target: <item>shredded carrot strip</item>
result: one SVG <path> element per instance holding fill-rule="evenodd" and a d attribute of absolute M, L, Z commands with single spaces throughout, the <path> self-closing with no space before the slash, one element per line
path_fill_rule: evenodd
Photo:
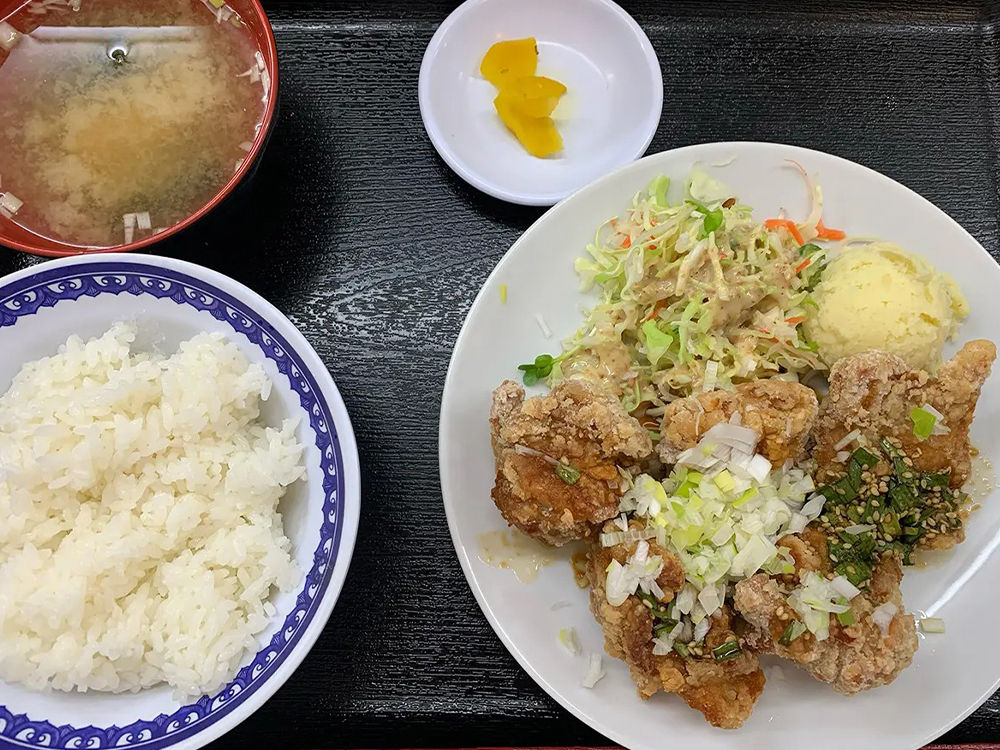
<path fill-rule="evenodd" d="M 806 260 L 802 261 L 799 265 L 795 270 L 795 273 L 798 274 L 802 272 L 806 268 L 810 265 L 811 259 L 807 258 Z"/>
<path fill-rule="evenodd" d="M 630 237 L 625 237 L 621 245 L 621 247 L 626 249 L 630 248 L 631 244 L 631 240 Z"/>
<path fill-rule="evenodd" d="M 796 325 L 802 322 L 807 318 L 804 316 L 794 316 L 786 319 L 786 323 L 792 325 Z"/>
<path fill-rule="evenodd" d="M 765 228 L 773 230 L 780 228 L 786 228 L 800 246 L 806 244 L 795 223 L 786 219 L 770 219 L 764 222 Z"/>
<path fill-rule="evenodd" d="M 653 308 L 651 312 L 647 317 L 644 322 L 651 320 L 657 316 L 658 314 L 667 304 L 665 299 L 660 299 L 655 303 Z"/>
<path fill-rule="evenodd" d="M 832 229 L 825 227 L 821 219 L 817 224 L 816 229 L 818 238 L 835 241 L 845 239 L 846 233 L 840 230 Z"/>

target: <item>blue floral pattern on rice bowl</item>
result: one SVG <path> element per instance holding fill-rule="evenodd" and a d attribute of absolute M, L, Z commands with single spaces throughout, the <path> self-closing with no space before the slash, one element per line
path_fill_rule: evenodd
<path fill-rule="evenodd" d="M 221 692 L 205 697 L 172 713 L 122 726 L 57 726 L 36 717 L 13 713 L 0 704 L 0 750 L 44 747 L 83 750 L 118 747 L 158 750 L 188 740 L 230 714 L 264 684 L 291 653 L 312 620 L 328 588 L 340 548 L 345 518 L 345 466 L 334 418 L 319 385 L 294 349 L 261 315 L 225 291 L 182 272 L 137 262 L 118 261 L 77 264 L 51 268 L 47 265 L 32 275 L 0 285 L 0 329 L 13 325 L 20 319 L 63 302 L 103 295 L 146 295 L 205 311 L 251 342 L 284 375 L 306 413 L 315 435 L 323 476 L 324 504 L 320 540 L 293 608 L 273 637 Z"/>

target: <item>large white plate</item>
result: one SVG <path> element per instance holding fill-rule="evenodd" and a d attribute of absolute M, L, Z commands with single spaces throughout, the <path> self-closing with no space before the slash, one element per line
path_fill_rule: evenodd
<path fill-rule="evenodd" d="M 573 265 L 602 221 L 623 211 L 634 194 L 660 173 L 681 179 L 697 162 L 728 184 L 763 220 L 785 207 L 792 216 L 805 217 L 808 200 L 801 175 L 784 161 L 793 158 L 822 180 L 826 223 L 855 235 L 871 235 L 899 243 L 952 273 L 971 302 L 972 314 L 960 331 L 960 341 L 980 337 L 1000 339 L 1000 268 L 964 229 L 924 198 L 876 172 L 837 157 L 790 146 L 754 143 L 697 145 L 651 156 L 608 175 L 550 210 L 516 242 L 481 289 L 458 338 L 444 390 L 440 434 L 440 465 L 444 500 L 454 544 L 470 585 L 491 625 L 524 669 L 554 698 L 590 726 L 623 745 L 638 749 L 684 746 L 691 740 L 702 750 L 731 747 L 734 741 L 746 748 L 840 750 L 846 747 L 916 748 L 942 734 L 981 704 L 1000 685 L 1000 650 L 992 647 L 1000 609 L 991 581 L 1000 575 L 1000 558 L 994 552 L 1000 539 L 1000 503 L 992 496 L 971 519 L 966 542 L 927 568 L 908 570 L 902 585 L 908 610 L 937 614 L 947 621 L 947 634 L 923 638 L 913 664 L 892 685 L 847 699 L 789 665 L 782 668 L 786 681 L 770 679 L 751 719 L 736 734 L 713 728 L 674 696 L 660 695 L 646 702 L 638 700 L 624 664 L 605 655 L 606 677 L 591 691 L 580 686 L 588 652 L 603 653 L 601 631 L 587 608 L 587 593 L 576 588 L 568 566 L 560 561 L 544 569 L 536 582 L 522 585 L 509 570 L 494 569 L 477 559 L 478 535 L 506 526 L 489 497 L 494 475 L 488 428 L 489 393 L 505 378 L 517 378 L 516 366 L 544 352 L 556 353 L 559 339 L 572 333 L 580 323 L 579 306 L 589 301 L 578 293 Z M 1000 411 L 1000 372 L 985 387 L 973 429 L 973 443 L 995 463 L 1000 461 L 1000 438 L 992 428 Z M 577 629 L 585 654 L 574 658 L 557 645 L 557 629 L 570 626 Z M 534 320 L 540 312 L 555 333 L 546 340 Z M 507 304 L 501 304 L 499 285 L 507 284 Z M 569 601 L 572 606 L 552 610 L 557 601 Z M 712 167 L 735 157 L 727 167 Z"/>

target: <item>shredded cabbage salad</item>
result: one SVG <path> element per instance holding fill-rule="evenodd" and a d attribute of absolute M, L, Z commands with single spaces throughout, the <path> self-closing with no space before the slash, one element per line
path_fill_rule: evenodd
<path fill-rule="evenodd" d="M 725 186 L 698 169 L 686 181 L 679 201 L 669 200 L 670 179 L 661 176 L 634 197 L 630 210 L 604 223 L 576 266 L 584 290 L 597 288 L 601 299 L 587 314 L 584 326 L 564 344 L 564 352 L 531 371 L 553 381 L 573 376 L 599 380 L 617 394 L 630 413 L 641 405 L 656 409 L 677 398 L 741 382 L 770 377 L 795 378 L 826 369 L 800 327 L 813 303 L 809 292 L 818 280 L 827 250 L 807 240 L 827 237 L 821 219 L 822 191 L 811 183 L 812 207 L 809 217 L 800 225 L 783 218 L 757 222 L 750 207 L 740 203 Z"/>

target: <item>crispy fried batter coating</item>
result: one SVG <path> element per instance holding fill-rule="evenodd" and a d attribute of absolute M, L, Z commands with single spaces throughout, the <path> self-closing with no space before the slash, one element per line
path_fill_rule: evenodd
<path fill-rule="evenodd" d="M 840 360 L 831 371 L 829 392 L 823 403 L 815 431 L 816 445 L 813 456 L 819 462 L 818 483 L 843 475 L 845 465 L 838 457 L 837 443 L 849 433 L 859 431 L 869 446 L 877 446 L 881 438 L 895 438 L 918 471 L 935 473 L 951 470 L 950 487 L 957 490 L 966 482 L 971 470 L 969 431 L 980 392 L 996 357 L 996 346 L 989 341 L 977 340 L 968 343 L 932 377 L 922 371 L 911 371 L 898 356 L 879 351 L 869 351 Z M 948 434 L 932 435 L 922 442 L 914 435 L 910 410 L 928 404 L 943 415 Z M 953 546 L 965 537 L 961 526 L 954 531 L 938 535 L 921 545 L 941 548 Z M 883 459 L 873 471 L 878 474 L 891 474 L 892 466 Z"/>
<path fill-rule="evenodd" d="M 560 383 L 548 394 L 525 400 L 524 389 L 507 380 L 494 393 L 490 419 L 496 466 L 496 478 L 492 496 L 504 518 L 527 535 L 555 545 L 590 536 L 599 524 L 615 515 L 621 494 L 617 464 L 632 464 L 652 454 L 652 444 L 648 432 L 613 399 L 581 381 L 570 380 Z M 561 464 L 580 474 L 571 484 L 556 472 L 557 464 Z"/>
<path fill-rule="evenodd" d="M 737 584 L 734 605 L 737 611 L 758 633 L 746 636 L 752 647 L 760 653 L 772 653 L 795 662 L 821 681 L 831 684 L 837 691 L 848 695 L 890 683 L 910 664 L 918 646 L 913 616 L 904 612 L 899 585 L 902 577 L 902 570 L 896 557 L 886 556 L 875 569 L 869 587 L 850 602 L 855 624 L 843 627 L 835 616 L 831 616 L 829 638 L 820 642 L 808 631 L 785 646 L 778 642 L 794 614 L 786 600 L 794 584 L 760 573 Z M 821 534 L 815 534 L 808 540 L 797 539 L 787 544 L 798 561 L 797 549 L 807 564 L 824 561 L 818 572 L 829 568 L 825 539 Z M 887 602 L 898 607 L 885 635 L 872 618 L 874 609 Z"/>
<path fill-rule="evenodd" d="M 664 463 L 674 463 L 681 452 L 697 444 L 704 432 L 716 424 L 729 421 L 733 413 L 739 412 L 742 424 L 758 432 L 761 436 L 757 451 L 777 466 L 790 458 L 795 459 L 801 454 L 818 412 L 818 402 L 814 391 L 800 384 L 777 380 L 761 380 L 736 386 L 734 391 L 717 390 L 675 401 L 667 406 L 662 418 L 662 439 L 657 447 Z"/>
<path fill-rule="evenodd" d="M 765 679 L 755 654 L 746 649 L 734 659 L 717 663 L 711 655 L 711 649 L 735 638 L 732 611 L 727 606 L 713 617 L 712 626 L 705 638 L 706 656 L 654 655 L 653 632 L 654 619 L 648 607 L 637 596 L 631 596 L 619 607 L 608 604 L 605 587 L 607 566 L 613 558 L 623 563 L 634 550 L 635 543 L 606 548 L 594 542 L 588 560 L 588 576 L 591 586 L 591 609 L 604 631 L 605 649 L 609 654 L 626 662 L 640 698 L 647 699 L 660 691 L 678 693 L 689 706 L 701 712 L 710 723 L 721 728 L 738 728 L 749 716 L 764 687 Z M 649 555 L 658 554 L 664 557 L 664 570 L 657 580 L 664 592 L 663 601 L 670 601 L 683 584 L 685 575 L 679 562 L 651 541 Z M 606 530 L 614 530 L 613 523 Z"/>

